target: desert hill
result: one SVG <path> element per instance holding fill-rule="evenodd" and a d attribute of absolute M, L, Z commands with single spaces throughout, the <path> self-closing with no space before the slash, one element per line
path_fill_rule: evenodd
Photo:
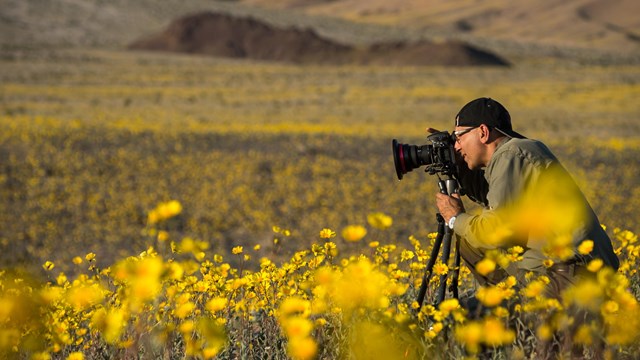
<path fill-rule="evenodd" d="M 477 65 L 507 65 L 506 61 L 493 54 L 458 41 L 453 41 L 436 43 L 426 41 L 377 43 L 360 47 L 344 44 L 322 37 L 311 29 L 289 28 L 277 27 L 250 17 L 239 17 L 210 12 L 202 12 L 179 18 L 171 23 L 165 31 L 136 41 L 129 45 L 130 49 L 166 51 L 212 55 L 222 57 L 243 58 L 304 64 L 365 64 L 388 65 L 452 65 L 456 66 Z"/>
<path fill-rule="evenodd" d="M 250 17 L 277 28 L 294 28 L 311 30 L 324 39 L 350 46 L 369 46 L 380 43 L 415 43 L 423 41 L 430 43 L 455 40 L 492 52 L 510 60 L 549 57 L 601 63 L 639 63 L 640 57 L 640 2 L 636 0 L 549 0 L 527 1 L 489 0 L 248 0 L 161 0 L 109 0 L 61 0 L 51 1 L 29 0 L 3 0 L 0 15 L 0 51 L 5 54 L 26 49 L 53 49 L 63 47 L 86 47 L 106 49 L 122 49 L 135 40 L 160 32 L 179 17 L 205 11 L 220 13 L 242 18 Z"/>

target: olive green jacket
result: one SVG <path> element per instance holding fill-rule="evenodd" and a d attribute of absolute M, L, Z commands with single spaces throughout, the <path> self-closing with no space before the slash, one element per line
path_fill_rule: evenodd
<path fill-rule="evenodd" d="M 518 245 L 524 248 L 523 260 L 516 263 L 519 269 L 540 271 L 544 269 L 543 260 L 550 258 L 556 262 L 576 261 L 584 264 L 592 258 L 601 258 L 605 265 L 618 269 L 619 261 L 615 254 L 610 240 L 588 202 L 571 177 L 548 148 L 541 142 L 529 139 L 517 139 L 505 138 L 498 146 L 483 174 L 488 184 L 484 211 L 477 215 L 462 213 L 457 216 L 453 229 L 456 234 L 463 237 L 472 246 L 480 249 L 507 248 Z M 593 249 L 588 255 L 581 255 L 577 249 L 584 240 L 593 240 Z M 572 253 L 558 253 L 562 247 Z"/>

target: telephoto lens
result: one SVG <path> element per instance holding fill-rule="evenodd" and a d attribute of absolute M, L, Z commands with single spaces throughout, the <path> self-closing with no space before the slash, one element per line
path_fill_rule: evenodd
<path fill-rule="evenodd" d="M 392 142 L 394 161 L 397 176 L 400 181 L 404 177 L 402 176 L 416 168 L 426 165 L 430 165 L 432 163 L 431 154 L 431 149 L 432 145 L 412 145 L 399 143 L 395 138 Z"/>

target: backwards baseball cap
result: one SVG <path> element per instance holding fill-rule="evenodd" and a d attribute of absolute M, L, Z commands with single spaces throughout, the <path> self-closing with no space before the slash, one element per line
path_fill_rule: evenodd
<path fill-rule="evenodd" d="M 509 113 L 503 105 L 496 101 L 490 98 L 478 98 L 466 104 L 459 112 L 456 117 L 456 126 L 469 126 L 474 127 L 483 124 L 491 128 L 494 128 L 501 133 L 512 138 L 527 138 L 512 130 L 511 118 Z"/>

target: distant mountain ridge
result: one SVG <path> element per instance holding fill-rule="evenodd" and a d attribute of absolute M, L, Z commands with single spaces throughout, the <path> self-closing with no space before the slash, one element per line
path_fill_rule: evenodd
<path fill-rule="evenodd" d="M 496 55 L 461 42 L 454 41 L 435 43 L 426 41 L 377 43 L 360 47 L 344 44 L 322 37 L 312 30 L 293 27 L 285 28 L 275 26 L 250 17 L 240 17 L 211 12 L 201 12 L 182 17 L 174 21 L 163 31 L 157 34 L 139 39 L 128 46 L 130 49 L 177 52 L 259 60 L 276 61 L 300 64 L 309 64 L 410 65 L 414 66 L 431 65 L 456 66 L 483 65 L 506 66 L 508 62 Z"/>

